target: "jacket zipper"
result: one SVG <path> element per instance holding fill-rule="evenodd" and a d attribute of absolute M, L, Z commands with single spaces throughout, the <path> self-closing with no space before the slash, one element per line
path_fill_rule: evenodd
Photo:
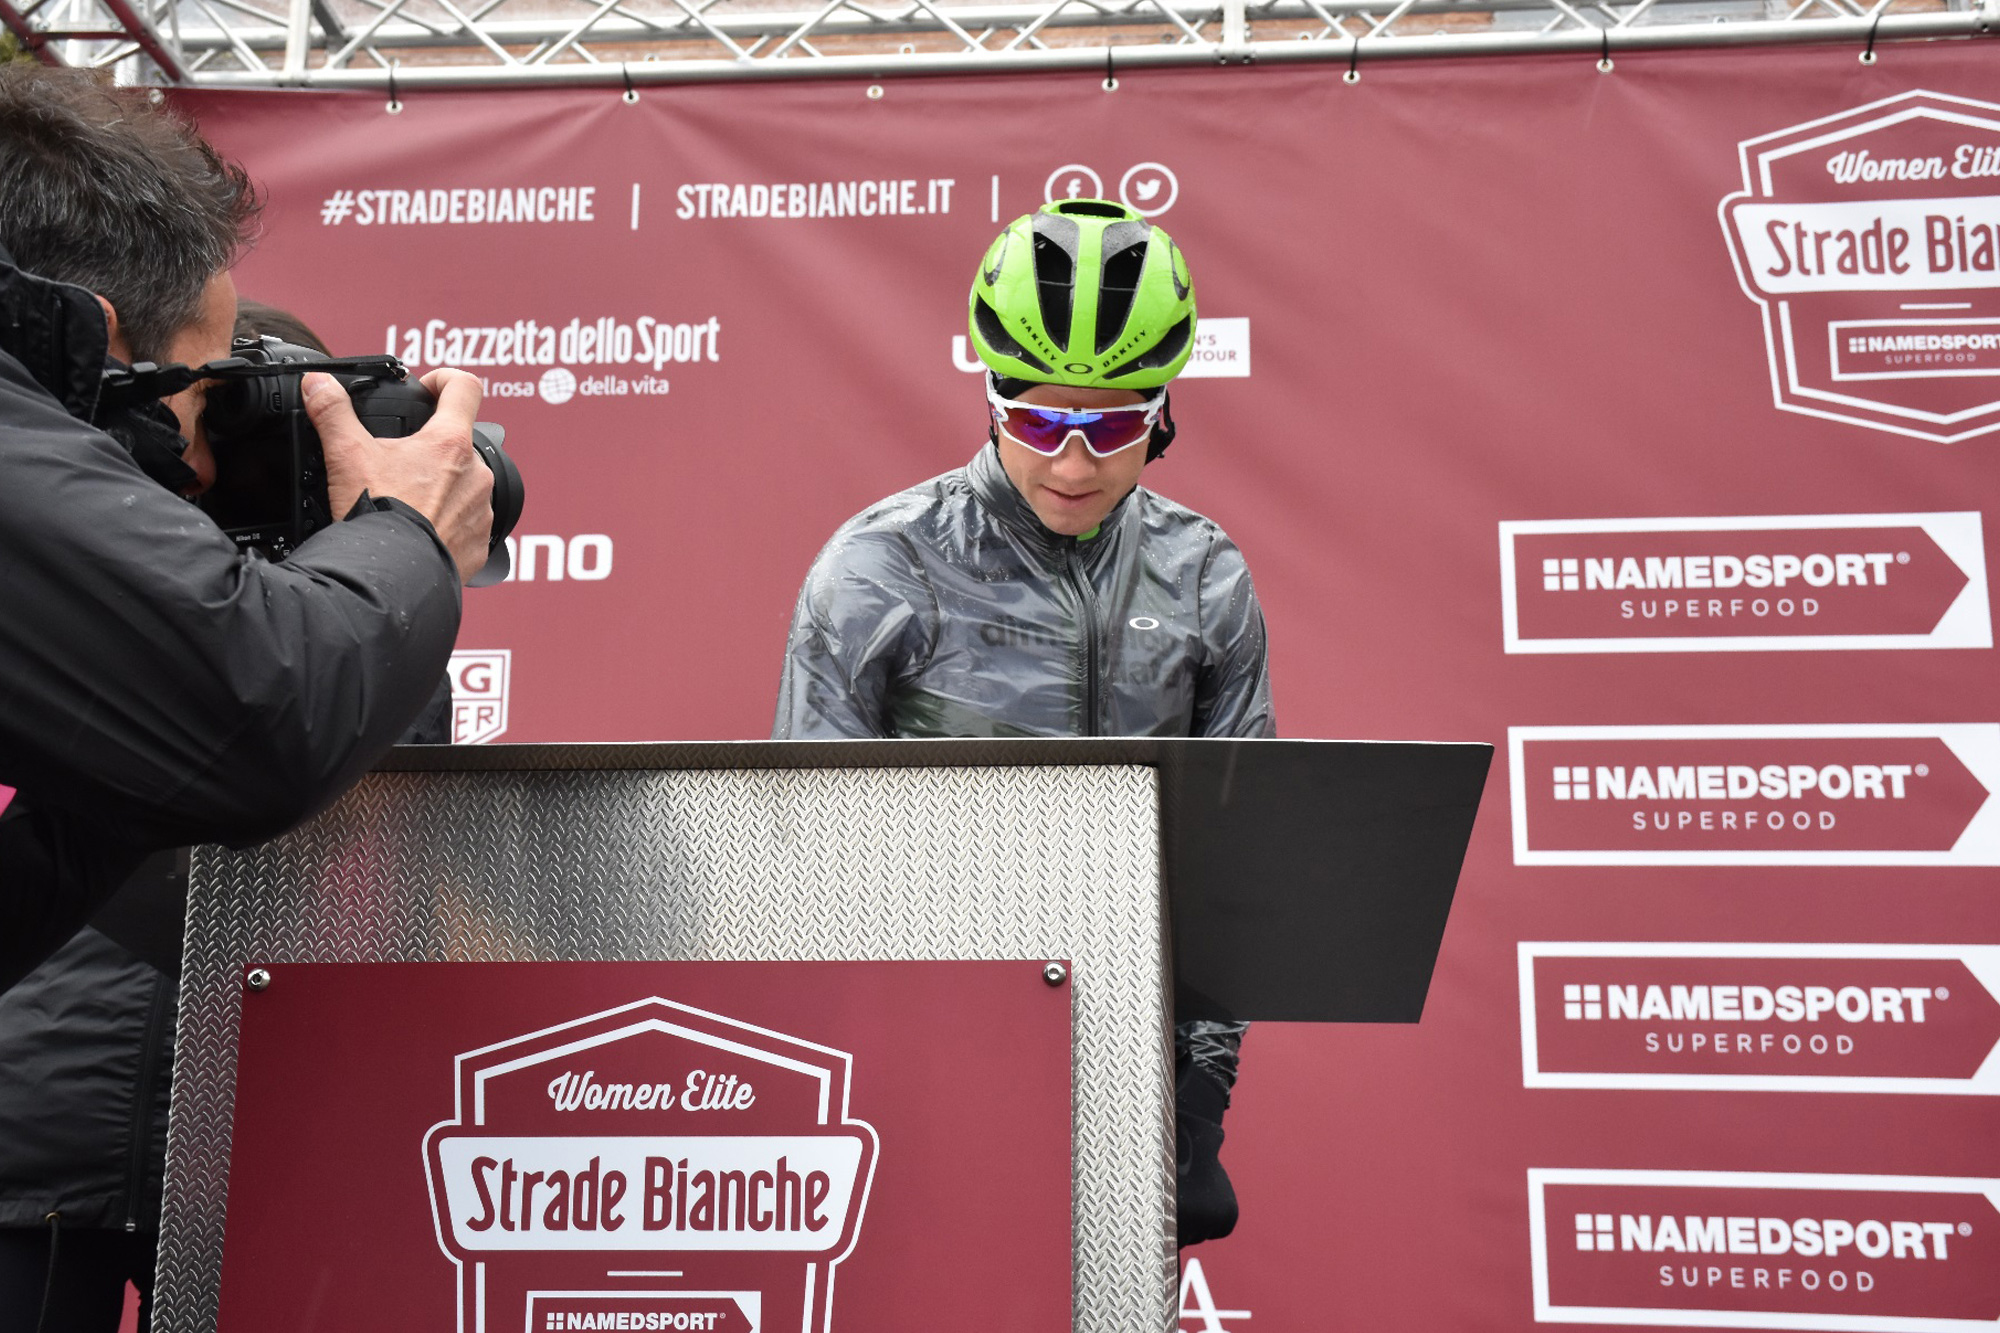
<path fill-rule="evenodd" d="M 1086 652 L 1085 736 L 1099 735 L 1099 715 L 1100 671 L 1098 646 L 1096 634 L 1097 607 L 1093 589 L 1078 560 L 1075 539 L 1070 538 L 1065 554 L 1065 573 L 1083 606 L 1083 634 Z"/>
<path fill-rule="evenodd" d="M 138 1230 L 138 1215 L 151 1132 L 155 1094 L 153 1086 L 159 1061 L 159 1052 L 168 1004 L 169 987 L 177 983 L 163 976 L 156 984 L 148 1016 L 138 1075 L 129 1152 L 125 1232 Z"/>

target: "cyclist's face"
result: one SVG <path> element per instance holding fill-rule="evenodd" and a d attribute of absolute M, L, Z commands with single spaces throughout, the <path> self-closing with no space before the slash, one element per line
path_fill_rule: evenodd
<path fill-rule="evenodd" d="M 1135 487 L 1146 462 L 1147 446 L 1142 443 L 1102 459 L 1091 454 L 1080 436 L 1072 434 L 1060 454 L 1050 458 L 999 434 L 998 448 L 1004 471 L 1047 529 L 1059 535 L 1078 536 L 1097 527 L 1114 506 Z M 1146 401 L 1147 395 L 1134 391 L 1036 384 L 1015 395 L 1018 401 L 1073 410 L 1085 410 L 1134 405 Z"/>

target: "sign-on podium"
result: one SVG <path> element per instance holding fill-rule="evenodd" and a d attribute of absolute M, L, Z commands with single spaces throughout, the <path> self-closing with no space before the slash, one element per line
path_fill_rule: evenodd
<path fill-rule="evenodd" d="M 171 1333 L 259 1326 L 485 1330 L 1059 1327 L 1110 1333 L 1171 1326 L 1175 1288 L 1171 1025 L 1177 1019 L 1401 1022 L 1418 1020 L 1491 753 L 1488 745 L 1107 739 L 405 749 L 303 829 L 250 851 L 199 850 L 191 886 L 154 1327 Z"/>

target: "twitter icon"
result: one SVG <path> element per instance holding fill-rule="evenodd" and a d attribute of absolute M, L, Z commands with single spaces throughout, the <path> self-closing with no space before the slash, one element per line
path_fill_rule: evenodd
<path fill-rule="evenodd" d="M 1153 217 L 1168 211 L 1177 200 L 1179 185 L 1174 173 L 1163 164 L 1156 162 L 1141 162 L 1128 169 L 1120 179 L 1119 194 L 1122 201 L 1145 217 Z"/>

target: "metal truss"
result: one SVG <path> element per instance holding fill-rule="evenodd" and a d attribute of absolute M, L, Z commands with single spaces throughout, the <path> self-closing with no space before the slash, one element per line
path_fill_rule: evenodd
<path fill-rule="evenodd" d="M 577 83 L 624 86 L 709 80 L 857 77 L 1102 68 L 1109 86 L 1120 68 L 1311 61 L 1342 63 L 1353 82 L 1365 63 L 1385 59 L 1552 51 L 1595 52 L 1608 71 L 1619 52 L 1646 48 L 1851 41 L 1872 61 L 1876 43 L 1900 39 L 1990 36 L 2000 32 L 2000 0 L 1382 0 L 815 0 L 804 10 L 796 0 L 32 0 L 0 0 L 0 19 L 25 49 L 48 61 L 114 68 L 120 80 L 197 86 L 382 88 L 394 103 L 399 88 Z"/>
<path fill-rule="evenodd" d="M 22 52 L 48 63 L 115 69 L 131 74 L 142 56 L 153 77 L 171 83 L 188 82 L 190 73 L 177 30 L 163 37 L 159 23 L 178 19 L 171 0 L 37 0 L 22 7 L 14 0 L 0 0 L 0 21 Z"/>

